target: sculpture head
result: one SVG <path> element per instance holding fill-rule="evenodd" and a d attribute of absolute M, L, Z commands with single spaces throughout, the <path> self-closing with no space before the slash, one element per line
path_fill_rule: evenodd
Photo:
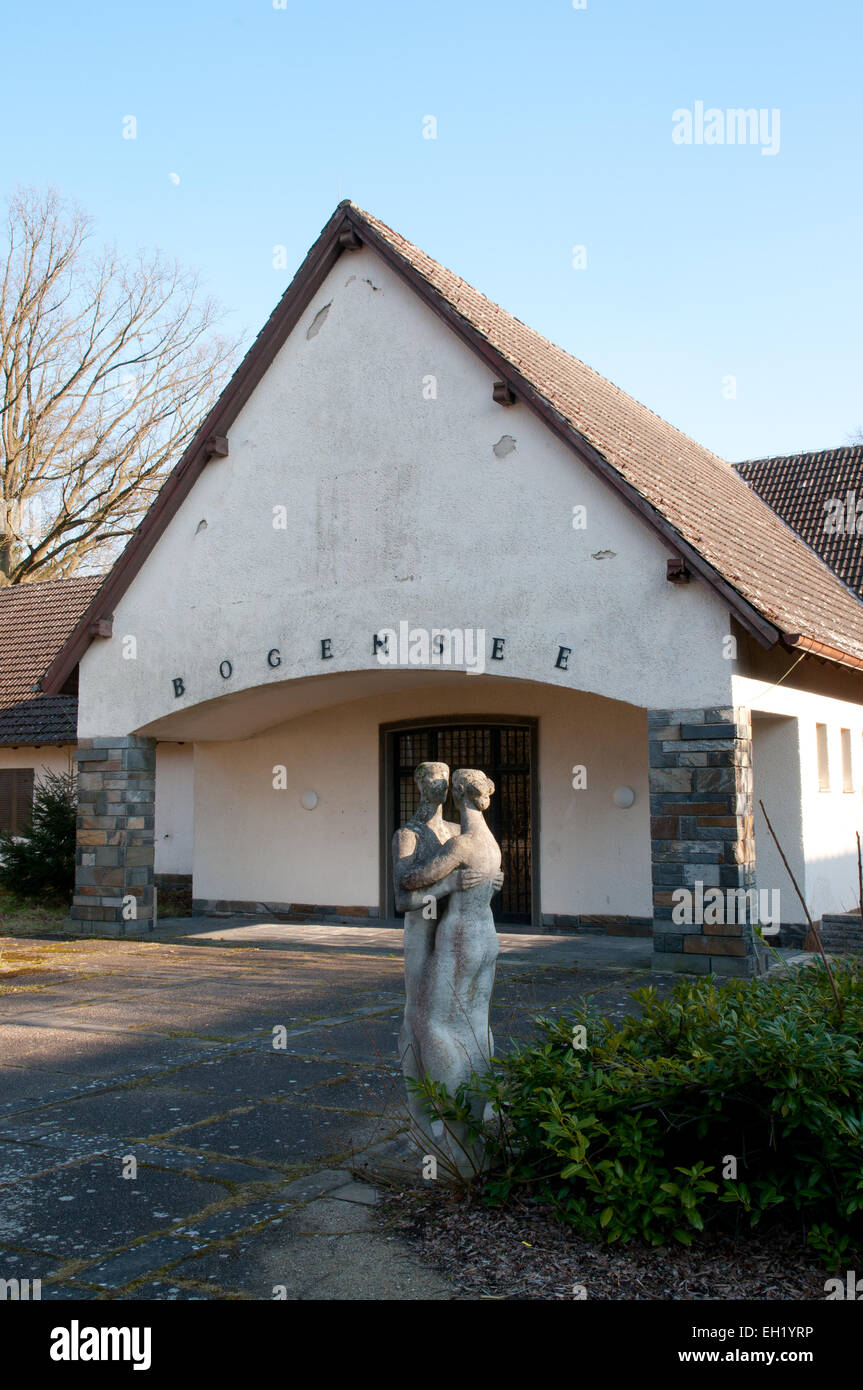
<path fill-rule="evenodd" d="M 423 802 L 442 805 L 446 799 L 449 786 L 450 770 L 446 764 L 438 762 L 426 762 L 420 764 L 415 770 L 414 779 Z"/>
<path fill-rule="evenodd" d="M 453 798 L 459 806 L 466 802 L 483 812 L 488 809 L 491 797 L 495 790 L 494 782 L 481 771 L 473 769 L 458 769 L 453 773 L 452 780 Z"/>

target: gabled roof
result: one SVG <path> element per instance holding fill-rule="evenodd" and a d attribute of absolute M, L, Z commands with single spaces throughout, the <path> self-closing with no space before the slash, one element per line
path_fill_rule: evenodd
<path fill-rule="evenodd" d="M 857 535 L 855 501 L 863 502 L 863 444 L 819 451 L 745 461 L 735 465 L 737 471 L 750 487 L 804 539 L 845 583 L 863 599 L 863 536 Z M 843 522 L 841 529 L 833 529 L 837 508 L 827 506 L 829 502 L 840 502 Z M 851 506 L 849 527 L 848 494 L 855 494 Z"/>
<path fill-rule="evenodd" d="M 739 477 L 731 465 L 690 439 L 574 357 L 516 319 L 370 214 L 345 201 L 336 209 L 294 279 L 162 489 L 144 521 L 109 574 L 103 588 L 46 674 L 46 688 L 57 691 L 88 645 L 92 620 L 108 616 L 212 455 L 214 438 L 225 435 L 340 255 L 364 245 L 373 249 L 487 364 L 592 469 L 609 483 L 728 605 L 740 621 L 768 647 L 779 641 L 863 669 L 863 607 L 806 545 Z"/>
<path fill-rule="evenodd" d="M 37 687 L 47 665 L 56 657 L 102 584 L 103 574 L 18 584 L 0 587 L 0 745 L 52 744 L 75 742 L 77 735 L 77 698 L 72 694 L 37 694 Z"/>

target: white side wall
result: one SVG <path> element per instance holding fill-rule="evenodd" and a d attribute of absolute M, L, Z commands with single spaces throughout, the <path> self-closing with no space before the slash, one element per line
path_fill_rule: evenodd
<path fill-rule="evenodd" d="M 55 746 L 44 745 L 36 746 L 0 747 L 0 769 L 33 767 L 37 783 L 42 769 L 46 768 L 55 773 L 68 773 L 74 769 L 73 756 L 75 749 L 71 746 Z"/>
<path fill-rule="evenodd" d="M 155 873 L 191 874 L 193 866 L 194 822 L 194 747 L 190 744 L 159 743 L 156 750 L 155 851 Z"/>
<path fill-rule="evenodd" d="M 793 774 L 777 777 L 773 801 L 778 801 L 784 783 L 786 795 L 798 795 L 798 807 L 786 818 L 790 827 L 800 821 L 805 862 L 805 888 L 801 883 L 813 920 L 825 913 L 855 911 L 858 899 L 856 831 L 863 833 L 863 704 L 785 685 L 776 685 L 746 677 L 735 677 L 734 704 L 749 704 L 754 711 L 786 715 L 798 721 L 798 736 L 787 736 L 786 751 L 791 757 L 794 742 L 799 746 L 799 793 L 793 793 Z M 816 736 L 816 723 L 826 723 L 828 730 L 831 782 L 830 791 L 819 791 Z M 795 893 L 784 871 L 773 862 L 768 872 L 782 890 L 784 920 L 803 921 L 802 914 L 790 911 Z M 853 791 L 843 792 L 840 728 L 851 729 Z M 760 857 L 769 836 L 759 809 L 755 806 L 756 848 Z M 756 776 L 755 791 L 758 799 L 758 744 L 756 740 L 755 759 Z M 770 801 L 764 796 L 766 808 L 773 820 Z"/>
<path fill-rule="evenodd" d="M 800 738 L 801 726 L 797 718 L 759 714 L 755 712 L 752 720 L 756 843 L 756 865 L 757 887 L 771 894 L 778 889 L 781 920 L 787 923 L 804 923 L 805 916 L 776 846 L 757 805 L 759 798 L 763 800 L 772 825 L 793 873 L 802 889 L 806 881 Z"/>
<path fill-rule="evenodd" d="M 651 915 L 651 890 L 646 717 L 644 711 L 591 696 L 516 683 L 465 677 L 457 698 L 432 689 L 361 700 L 311 713 L 249 740 L 195 745 L 195 850 L 194 893 L 197 898 L 313 903 L 340 906 L 378 906 L 380 897 L 379 724 L 444 715 L 472 717 L 517 715 L 539 718 L 541 904 L 543 913 Z M 622 784 L 635 789 L 636 803 L 626 811 L 612 805 L 612 792 Z M 574 791 L 572 769 L 577 763 L 588 766 L 588 788 Z M 281 764 L 287 768 L 287 789 L 273 789 L 273 769 Z M 313 790 L 320 800 L 313 811 L 302 809 L 303 791 Z"/>

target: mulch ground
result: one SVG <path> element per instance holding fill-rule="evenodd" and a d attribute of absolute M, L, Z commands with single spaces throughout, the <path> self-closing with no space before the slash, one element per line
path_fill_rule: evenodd
<path fill-rule="evenodd" d="M 824 1300 L 828 1271 L 806 1246 L 799 1231 L 778 1228 L 734 1237 L 725 1233 L 707 1234 L 694 1246 L 599 1245 L 584 1239 L 556 1221 L 547 1206 L 525 1200 L 511 1203 L 505 1208 L 488 1208 L 476 1199 L 468 1201 L 449 1194 L 431 1196 L 406 1191 L 390 1196 L 378 1210 L 389 1229 L 402 1237 L 428 1263 L 441 1272 L 463 1297 L 520 1300 L 570 1300 L 577 1296 L 595 1300 Z"/>

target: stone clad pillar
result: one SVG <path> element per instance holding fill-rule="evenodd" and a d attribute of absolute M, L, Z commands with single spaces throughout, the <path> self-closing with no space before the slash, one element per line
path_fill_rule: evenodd
<path fill-rule="evenodd" d="M 763 948 L 757 948 L 752 925 L 755 903 L 755 847 L 754 842 L 751 715 L 747 708 L 723 708 L 648 710 L 649 764 L 654 930 L 654 968 L 750 977 L 761 972 L 765 965 Z M 673 920 L 674 906 L 681 904 L 680 888 L 691 892 L 692 921 Z"/>
<path fill-rule="evenodd" d="M 154 875 L 155 775 L 156 739 L 135 736 L 80 739 L 76 753 L 78 796 L 76 879 L 70 926 L 83 933 L 112 936 L 135 935 L 153 931 Z"/>

